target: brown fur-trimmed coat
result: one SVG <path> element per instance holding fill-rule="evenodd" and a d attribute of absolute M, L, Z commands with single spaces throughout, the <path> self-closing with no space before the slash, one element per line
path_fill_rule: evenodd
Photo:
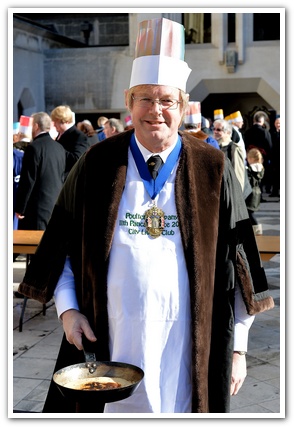
<path fill-rule="evenodd" d="M 234 319 L 234 288 L 237 279 L 240 285 L 248 313 L 253 314 L 272 308 L 274 304 L 268 292 L 268 286 L 239 184 L 229 163 L 220 151 L 186 133 L 180 133 L 182 137 L 182 150 L 176 174 L 175 189 L 177 211 L 190 284 L 192 323 L 192 369 L 193 379 L 192 412 L 229 412 L 230 386 L 233 345 Z M 92 146 L 73 168 L 60 195 L 43 238 L 19 288 L 20 292 L 43 303 L 50 300 L 64 264 L 65 256 L 70 255 L 75 277 L 77 296 L 81 312 L 86 315 L 97 337 L 96 357 L 100 360 L 109 360 L 107 302 L 107 273 L 112 242 L 119 204 L 125 185 L 130 139 L 134 130 L 130 130 Z M 72 364 L 84 362 L 83 354 L 63 339 L 55 370 Z M 74 412 L 74 407 L 63 399 L 52 382 L 43 412 Z M 99 412 L 102 408 L 85 408 L 84 412 Z"/>

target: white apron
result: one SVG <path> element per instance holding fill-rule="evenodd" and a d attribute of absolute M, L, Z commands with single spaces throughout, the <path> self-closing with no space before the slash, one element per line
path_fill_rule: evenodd
<path fill-rule="evenodd" d="M 171 174 L 160 193 L 156 198 L 157 206 L 164 211 L 166 217 L 163 235 L 154 239 L 147 235 L 144 225 L 144 220 L 140 218 L 150 206 L 151 199 L 144 187 L 132 155 L 129 149 L 129 163 L 127 171 L 126 184 L 119 208 L 118 216 L 111 253 L 108 280 L 108 306 L 111 360 L 133 364 L 142 368 L 145 374 L 144 379 L 134 395 L 122 401 L 106 404 L 105 413 L 178 413 L 191 412 L 191 326 L 189 284 L 176 212 L 174 194 L 174 184 L 175 174 Z"/>

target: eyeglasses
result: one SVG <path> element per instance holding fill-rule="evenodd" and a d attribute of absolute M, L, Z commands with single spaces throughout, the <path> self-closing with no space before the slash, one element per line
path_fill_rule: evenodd
<path fill-rule="evenodd" d="M 214 131 L 220 132 L 224 132 L 224 130 L 219 128 L 213 128 Z"/>
<path fill-rule="evenodd" d="M 165 99 L 154 99 L 146 97 L 134 97 L 132 94 L 132 98 L 136 103 L 139 107 L 149 109 L 155 104 L 153 103 L 158 103 L 161 109 L 164 110 L 174 110 L 178 108 L 178 104 L 181 104 L 182 102 L 175 99 L 163 98 Z"/>

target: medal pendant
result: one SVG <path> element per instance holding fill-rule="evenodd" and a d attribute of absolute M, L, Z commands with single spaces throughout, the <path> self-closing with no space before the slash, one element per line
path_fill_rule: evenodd
<path fill-rule="evenodd" d="M 165 223 L 164 218 L 164 212 L 160 209 L 154 204 L 151 208 L 146 211 L 144 215 L 145 219 L 145 225 L 147 233 L 153 238 L 155 238 L 159 237 L 162 233 L 163 232 Z"/>

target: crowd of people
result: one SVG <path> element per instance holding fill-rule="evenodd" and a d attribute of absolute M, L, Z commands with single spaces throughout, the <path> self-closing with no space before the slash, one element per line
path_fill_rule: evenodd
<path fill-rule="evenodd" d="M 86 119 L 75 124 L 75 115 L 68 105 L 60 105 L 53 110 L 50 115 L 44 112 L 38 112 L 30 115 L 30 126 L 25 136 L 21 131 L 19 122 L 13 123 L 13 229 L 45 230 L 60 191 L 71 169 L 84 152 L 93 145 L 112 135 L 124 131 L 122 121 L 113 118 L 99 117 L 97 123 L 99 127 L 95 130 L 91 122 Z"/>
<path fill-rule="evenodd" d="M 239 111 L 233 113 L 223 119 L 222 110 L 214 110 L 221 113 L 221 117 L 216 118 L 212 126 L 214 136 L 218 141 L 221 149 L 231 161 L 238 179 L 242 188 L 249 215 L 255 234 L 262 234 L 262 225 L 258 223 L 256 217 L 253 213 L 259 210 L 261 202 L 266 202 L 262 194 L 267 194 L 271 197 L 275 197 L 279 201 L 280 193 L 280 116 L 276 115 L 274 122 L 271 126 L 268 114 L 264 111 L 256 111 L 253 116 L 252 121 L 252 125 L 242 132 L 244 123 L 242 115 Z"/>
<path fill-rule="evenodd" d="M 191 70 L 177 50 L 171 49 L 170 40 L 184 47 L 184 27 L 163 17 L 140 23 L 129 88 L 125 92 L 126 107 L 130 115 L 125 126 L 119 119 L 99 117 L 96 142 L 92 124 L 85 120 L 75 125 L 74 114 L 68 105 L 58 106 L 49 115 L 43 112 L 32 115 L 33 125 L 32 142 L 24 154 L 16 198 L 16 212 L 20 223 L 31 214 L 28 208 L 31 195 L 38 190 L 55 177 L 58 190 L 51 192 L 51 214 L 42 222 L 45 232 L 18 288 L 19 292 L 44 304 L 54 298 L 58 317 L 62 322 L 64 333 L 54 372 L 70 365 L 83 362 L 86 343 L 91 341 L 97 360 L 124 362 L 140 367 L 144 372 L 144 377 L 134 395 L 123 400 L 98 404 L 85 400 L 79 403 L 79 411 L 87 413 L 221 413 L 230 411 L 230 398 L 238 393 L 246 377 L 246 355 L 250 328 L 256 315 L 274 306 L 260 259 L 247 204 L 247 173 L 249 189 L 254 185 L 251 179 L 260 160 L 254 151 L 245 159 L 239 126 L 218 114 L 212 125 L 196 111 L 196 127 L 193 118 L 188 118 L 189 96 L 186 92 L 186 84 Z M 61 395 L 52 378 L 43 413 L 75 413 L 77 403 Z M 42 156 L 54 162 L 55 173 L 46 168 L 42 181 L 37 171 L 43 168 Z M 245 149 L 258 149 L 244 132 Z M 147 44 L 144 35 L 148 28 L 156 39 Z M 266 149 L 263 153 L 264 169 L 270 162 L 270 154 Z M 56 129 L 56 139 L 50 136 L 51 125 Z M 264 129 L 260 120 L 252 125 Z"/>
<path fill-rule="evenodd" d="M 251 120 L 252 124 L 245 129 L 243 117 L 240 111 L 236 111 L 224 117 L 223 109 L 214 110 L 214 120 L 205 117 L 201 115 L 201 107 L 200 102 L 190 101 L 186 111 L 184 123 L 184 129 L 200 139 L 204 140 L 217 148 L 221 149 L 231 162 L 237 178 L 240 183 L 248 212 L 255 234 L 262 234 L 262 224 L 257 223 L 257 218 L 254 213 L 260 209 L 260 203 L 267 202 L 263 195 L 267 195 L 275 198 L 278 202 L 280 195 L 280 115 L 276 115 L 271 125 L 269 116 L 265 111 L 259 110 L 254 113 Z M 250 123 L 250 117 L 247 115 L 248 123 Z"/>
<path fill-rule="evenodd" d="M 60 105 L 53 110 L 50 116 L 44 112 L 36 113 L 31 118 L 35 118 L 31 138 L 25 137 L 19 130 L 19 122 L 14 123 L 13 138 L 13 181 L 13 229 L 45 229 L 60 190 L 70 170 L 85 151 L 93 145 L 122 132 L 133 128 L 131 115 L 125 118 L 125 126 L 120 119 L 102 116 L 97 119 L 97 130 L 90 121 L 85 119 L 75 125 L 74 120 L 75 116 L 70 107 L 66 105 Z M 262 233 L 262 227 L 258 226 L 256 218 L 250 212 L 250 203 L 252 204 L 252 191 L 256 191 L 257 185 L 256 180 L 252 186 L 251 160 L 247 155 L 253 148 L 258 150 L 261 163 L 263 167 L 262 178 L 258 180 L 259 197 L 255 199 L 255 212 L 259 209 L 260 203 L 265 201 L 263 193 L 279 199 L 280 191 L 280 115 L 275 116 L 274 125 L 270 126 L 269 116 L 263 111 L 256 111 L 252 119 L 252 125 L 243 131 L 244 122 L 241 112 L 237 111 L 224 118 L 223 110 L 214 110 L 214 121 L 201 115 L 201 103 L 189 100 L 182 125 L 185 131 L 224 152 L 231 162 L 242 189 L 256 235 Z M 63 155 L 59 147 L 64 149 L 66 160 L 65 171 L 61 167 Z M 42 155 L 38 153 L 42 140 L 47 140 L 42 149 Z M 49 162 L 53 165 L 44 172 L 45 162 Z M 59 161 L 55 161 L 53 152 L 57 153 L 59 149 L 60 156 L 55 154 Z M 46 119 L 48 123 L 44 129 L 42 123 Z M 56 140 L 59 144 L 47 144 Z M 45 210 L 42 203 L 49 205 Z M 45 188 L 52 187 L 52 192 Z M 24 156 L 27 147 L 27 154 Z"/>

